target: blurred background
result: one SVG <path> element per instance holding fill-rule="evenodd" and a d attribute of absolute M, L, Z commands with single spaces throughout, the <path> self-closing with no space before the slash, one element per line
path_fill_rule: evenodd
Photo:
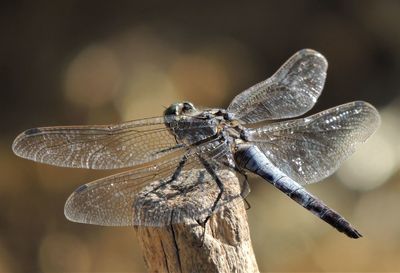
<path fill-rule="evenodd" d="M 252 206 L 248 214 L 255 253 L 261 271 L 400 271 L 400 121 L 400 1 L 265 1 L 257 3 L 204 1 L 200 4 L 176 3 L 169 1 L 82 1 L 72 0 L 40 1 L 2 1 L 0 8 L 0 95 L 1 128 L 0 142 L 0 272 L 141 272 L 145 269 L 133 228 L 108 228 L 71 223 L 64 218 L 63 205 L 70 193 L 80 185 L 111 173 L 99 171 L 66 169 L 47 166 L 18 158 L 12 154 L 11 143 L 18 133 L 28 128 L 40 126 L 113 123 L 162 114 L 163 107 L 180 100 L 188 100 L 199 106 L 226 107 L 234 96 L 248 87 L 270 76 L 288 58 L 299 49 L 310 48 L 320 51 L 329 61 L 328 76 L 324 91 L 311 113 L 354 100 L 365 100 L 376 106 L 382 115 L 382 124 L 378 132 L 350 158 L 336 174 L 322 182 L 307 188 L 357 226 L 365 237 L 358 240 L 351 240 L 315 217 L 272 187 L 255 178 L 251 179 L 252 192 L 248 199 Z"/>

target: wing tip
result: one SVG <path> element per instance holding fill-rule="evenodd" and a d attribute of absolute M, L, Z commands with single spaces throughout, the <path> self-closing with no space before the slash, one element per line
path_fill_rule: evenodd
<path fill-rule="evenodd" d="M 79 186 L 68 198 L 65 203 L 64 208 L 64 214 L 67 220 L 78 223 L 87 223 L 87 221 L 85 221 L 85 218 L 81 212 L 77 213 L 76 203 L 75 200 L 76 194 L 78 194 L 85 190 L 87 187 L 87 183 L 83 185 Z"/>
<path fill-rule="evenodd" d="M 18 146 L 19 140 L 19 136 L 17 136 L 14 140 L 11 146 L 11 148 L 14 154 L 18 156 L 22 156 L 19 153 Z"/>
<path fill-rule="evenodd" d="M 369 122 L 369 124 L 371 127 L 371 134 L 373 134 L 379 127 L 381 123 L 381 118 L 378 110 L 371 104 L 367 102 L 363 101 L 354 101 L 354 105 L 358 107 L 362 108 L 371 113 L 371 118 Z"/>
<path fill-rule="evenodd" d="M 105 218 L 101 219 L 96 217 L 102 213 L 101 209 L 87 202 L 82 202 L 81 197 L 85 197 L 85 195 L 81 196 L 79 194 L 84 194 L 86 189 L 90 187 L 89 183 L 80 186 L 70 195 L 65 203 L 64 208 L 64 215 L 67 220 L 75 223 L 114 227 L 132 226 L 134 224 L 126 221 L 118 222 L 114 219 L 110 218 Z M 89 205 L 90 210 L 87 209 Z M 87 194 L 86 192 L 86 197 L 88 197 Z"/>
<path fill-rule="evenodd" d="M 41 132 L 41 129 L 39 128 L 30 128 L 23 132 L 24 135 L 29 136 L 37 134 Z"/>
<path fill-rule="evenodd" d="M 19 146 L 21 142 L 26 136 L 25 132 L 23 132 L 19 134 L 14 140 L 11 147 L 14 154 L 20 157 L 24 157 L 22 153 L 20 151 Z"/>
<path fill-rule="evenodd" d="M 34 136 L 42 132 L 40 128 L 32 128 L 28 129 L 19 134 L 14 140 L 12 144 L 12 149 L 15 154 L 21 157 L 24 157 L 19 151 L 18 147 L 21 142 L 27 138 Z"/>
<path fill-rule="evenodd" d="M 80 186 L 73 192 L 78 194 L 81 193 L 87 189 L 88 187 L 88 185 L 86 184 L 84 184 Z"/>
<path fill-rule="evenodd" d="M 328 62 L 324 55 L 317 51 L 313 49 L 307 48 L 300 50 L 294 54 L 295 56 L 297 55 L 303 58 L 303 57 L 308 56 L 313 56 L 319 59 L 324 67 L 325 67 L 325 71 L 328 65 Z"/>

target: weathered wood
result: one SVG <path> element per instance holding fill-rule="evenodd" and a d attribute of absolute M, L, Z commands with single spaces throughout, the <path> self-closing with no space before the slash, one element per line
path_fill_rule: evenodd
<path fill-rule="evenodd" d="M 209 273 L 214 272 L 259 272 L 258 268 L 252 248 L 246 212 L 243 201 L 239 197 L 219 208 L 217 212 L 211 216 L 205 227 L 205 233 L 203 238 L 204 227 L 200 221 L 189 218 L 185 219 L 183 223 L 176 223 L 161 227 L 139 226 L 135 227 L 136 233 L 143 252 L 144 259 L 149 272 L 177 272 L 181 273 L 192 272 L 200 273 L 205 272 Z M 219 174 L 222 178 L 226 189 L 240 193 L 240 187 L 239 182 L 236 176 L 230 172 Z M 205 191 L 199 200 L 208 200 L 208 194 L 215 199 L 215 192 L 209 191 L 206 195 Z M 199 181 L 207 184 L 209 181 Z"/>

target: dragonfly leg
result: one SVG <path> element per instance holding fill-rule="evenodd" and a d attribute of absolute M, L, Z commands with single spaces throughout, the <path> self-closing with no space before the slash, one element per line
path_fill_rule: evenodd
<path fill-rule="evenodd" d="M 244 201 L 246 205 L 245 209 L 247 210 L 251 209 L 251 205 L 246 198 L 243 198 Z"/>
<path fill-rule="evenodd" d="M 240 195 L 242 196 L 246 206 L 246 208 L 244 209 L 248 210 L 252 207 L 246 198 L 247 195 L 250 191 L 249 183 L 248 182 L 248 178 L 247 174 L 243 171 L 242 171 L 237 168 L 235 170 L 239 173 L 244 177 L 244 180 L 242 185 L 242 189 Z"/>
<path fill-rule="evenodd" d="M 186 154 L 182 157 L 181 161 L 180 161 L 178 166 L 171 178 L 170 181 L 171 182 L 177 179 L 188 159 Z"/>
<path fill-rule="evenodd" d="M 176 180 L 179 176 L 183 168 L 186 163 L 188 158 L 186 154 L 181 158 L 181 159 L 176 169 L 170 179 L 169 179 L 163 183 L 161 183 L 155 187 L 145 194 L 145 196 L 149 195 L 151 193 L 158 192 L 156 191 L 163 187 Z"/>
<path fill-rule="evenodd" d="M 211 165 L 211 164 L 206 161 L 203 157 L 199 156 L 201 162 L 207 171 L 212 177 L 217 184 L 218 188 L 219 188 L 219 192 L 217 197 L 213 204 L 212 208 L 211 209 L 211 214 L 207 216 L 204 222 L 203 221 L 204 230 L 205 232 L 205 226 L 208 221 L 213 213 L 215 211 L 224 191 L 224 186 L 222 182 L 216 173 L 214 169 Z"/>
<path fill-rule="evenodd" d="M 201 244 L 198 245 L 200 248 L 204 246 L 205 237 L 206 229 L 206 222 L 203 222 L 197 221 L 199 225 L 203 227 L 203 231 L 201 237 Z"/>
<path fill-rule="evenodd" d="M 183 168 L 187 161 L 187 155 L 184 155 L 180 161 L 177 168 L 176 169 L 170 179 L 166 181 L 167 182 L 161 184 L 152 190 L 153 191 L 157 190 L 162 187 L 176 180 L 179 176 Z"/>
<path fill-rule="evenodd" d="M 250 187 L 248 181 L 248 177 L 245 171 L 241 169 L 236 166 L 231 166 L 231 165 L 224 162 L 222 162 L 222 164 L 232 170 L 233 170 L 243 176 L 244 179 L 242 184 L 241 186 L 241 190 L 240 194 L 243 198 L 245 201 L 248 208 L 246 208 L 246 210 L 251 208 L 250 204 L 249 203 L 245 198 L 249 193 L 250 191 Z"/>

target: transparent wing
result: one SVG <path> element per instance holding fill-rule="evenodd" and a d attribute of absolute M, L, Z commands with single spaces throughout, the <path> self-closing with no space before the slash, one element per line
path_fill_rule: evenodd
<path fill-rule="evenodd" d="M 247 123 L 253 123 L 262 121 L 295 117 L 304 114 L 312 108 L 320 94 L 323 88 L 328 64 L 325 58 L 319 53 L 313 50 L 307 49 L 303 49 L 295 54 L 284 64 L 280 68 L 272 77 L 249 88 L 235 97 L 227 109 L 229 112 L 233 113 L 235 118 Z"/>
<path fill-rule="evenodd" d="M 152 182 L 170 178 L 178 166 L 183 157 L 184 153 L 178 152 L 177 154 L 161 162 L 157 162 L 157 165 L 153 165 L 142 168 L 137 168 L 118 174 L 103 178 L 81 186 L 69 197 L 66 203 L 64 212 L 66 217 L 70 220 L 76 222 L 101 225 L 110 226 L 129 226 L 133 224 L 133 204 L 139 192 Z M 187 168 L 193 165 L 195 165 L 192 157 L 187 164 Z"/>
<path fill-rule="evenodd" d="M 68 219 L 77 222 L 110 226 L 128 226 L 133 225 L 164 226 L 169 224 L 182 222 L 185 218 L 198 219 L 204 219 L 208 216 L 222 207 L 233 199 L 240 200 L 240 192 L 236 177 L 231 173 L 227 174 L 219 169 L 222 179 L 234 184 L 225 191 L 215 211 L 211 210 L 219 192 L 216 184 L 200 163 L 195 151 L 193 149 L 186 155 L 187 159 L 181 174 L 171 182 L 172 176 L 186 154 L 182 151 L 175 152 L 173 156 L 169 154 L 166 159 L 151 166 L 140 168 L 136 168 L 127 172 L 104 178 L 79 187 L 68 199 L 65 206 L 65 214 Z M 216 160 L 221 156 L 218 152 L 210 154 Z M 217 146 L 214 152 L 221 149 Z M 210 156 L 209 160 L 213 160 Z"/>
<path fill-rule="evenodd" d="M 13 149 L 14 153 L 24 158 L 30 159 L 39 162 L 65 167 L 97 169 L 111 169 L 127 167 L 157 159 L 175 150 L 181 148 L 177 144 L 174 137 L 164 123 L 164 119 L 160 117 L 140 120 L 114 125 L 90 126 L 49 127 L 29 129 L 18 136 L 13 143 Z"/>
<path fill-rule="evenodd" d="M 271 161 L 286 174 L 299 183 L 303 184 L 316 182 L 330 175 L 338 168 L 342 161 L 353 153 L 357 144 L 366 141 L 367 138 L 376 131 L 380 123 L 380 118 L 376 109 L 366 102 L 359 101 L 349 103 L 329 109 L 306 118 L 275 123 L 270 124 L 266 126 L 249 130 L 248 140 L 258 146 Z"/>

